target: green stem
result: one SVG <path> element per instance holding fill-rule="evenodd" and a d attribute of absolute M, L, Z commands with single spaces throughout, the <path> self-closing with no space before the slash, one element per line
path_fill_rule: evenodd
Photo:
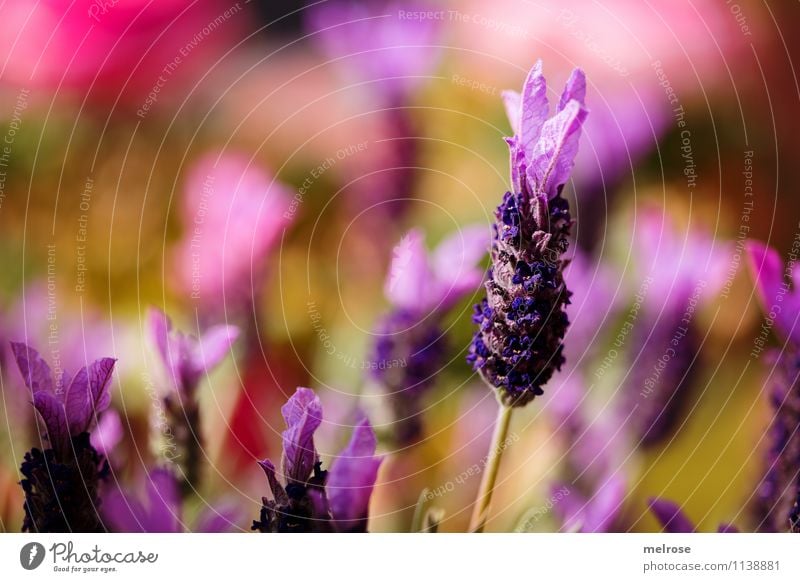
<path fill-rule="evenodd" d="M 482 478 L 481 485 L 475 503 L 469 531 L 477 533 L 483 532 L 488 516 L 491 499 L 495 485 L 503 452 L 506 447 L 506 441 L 509 429 L 510 421 L 513 408 L 500 403 L 500 406 L 494 432 Z"/>

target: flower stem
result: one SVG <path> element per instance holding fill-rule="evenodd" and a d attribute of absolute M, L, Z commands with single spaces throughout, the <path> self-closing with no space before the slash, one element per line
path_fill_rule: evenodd
<path fill-rule="evenodd" d="M 505 447 L 513 408 L 500 403 L 494 432 L 482 478 L 481 485 L 475 503 L 470 525 L 469 531 L 477 533 L 483 532 L 488 516 L 491 499 L 498 473 L 501 459 Z"/>

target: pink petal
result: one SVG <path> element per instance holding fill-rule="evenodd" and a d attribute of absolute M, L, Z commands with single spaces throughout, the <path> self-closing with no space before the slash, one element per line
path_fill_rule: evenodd
<path fill-rule="evenodd" d="M 443 241 L 434 252 L 431 261 L 436 278 L 438 301 L 442 309 L 446 309 L 460 300 L 466 295 L 475 291 L 479 286 L 486 272 L 478 265 L 487 252 L 491 241 L 491 230 L 484 225 L 474 225 L 460 230 Z"/>
<path fill-rule="evenodd" d="M 570 100 L 575 100 L 583 106 L 585 106 L 586 86 L 586 78 L 584 72 L 580 69 L 574 69 L 570 75 L 560 99 L 557 111 L 563 111 Z"/>
<path fill-rule="evenodd" d="M 421 305 L 429 305 L 436 302 L 437 297 L 431 294 L 433 274 L 429 265 L 423 235 L 420 230 L 415 229 L 408 232 L 394 249 L 394 254 L 389 274 L 385 284 L 385 296 L 397 307 L 411 309 L 417 309 Z"/>

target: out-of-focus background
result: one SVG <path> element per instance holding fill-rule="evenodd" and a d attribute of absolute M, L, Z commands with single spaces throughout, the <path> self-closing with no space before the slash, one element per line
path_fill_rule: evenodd
<path fill-rule="evenodd" d="M 532 63 L 541 58 L 553 102 L 574 66 L 586 71 L 590 114 L 568 195 L 576 222 L 571 271 L 573 339 L 564 346 L 568 364 L 535 402 L 515 414 L 488 529 L 569 530 L 558 515 L 565 460 L 581 434 L 559 429 L 564 407 L 578 398 L 624 491 L 613 530 L 651 531 L 658 526 L 646 510 L 650 497 L 672 498 L 706 531 L 725 521 L 753 528 L 749 507 L 760 476 L 769 413 L 763 388 L 771 363 L 749 356 L 763 320 L 743 256 L 743 240 L 761 239 L 786 255 L 800 228 L 800 123 L 796 72 L 798 3 L 781 1 L 471 0 L 460 2 L 318 2 L 199 0 L 194 2 L 9 0 L 0 7 L 0 379 L 0 530 L 17 531 L 23 515 L 18 468 L 25 451 L 40 444 L 28 395 L 10 355 L 8 340 L 26 341 L 56 367 L 73 371 L 101 355 L 119 358 L 111 405 L 121 418 L 122 434 L 111 456 L 114 479 L 131 484 L 160 462 L 159 398 L 166 378 L 146 332 L 145 310 L 157 305 L 190 333 L 224 321 L 244 329 L 234 355 L 204 381 L 201 394 L 206 479 L 188 515 L 222 499 L 243 509 L 243 530 L 256 515 L 267 486 L 255 459 L 280 456 L 281 406 L 298 385 L 313 387 L 324 401 L 325 421 L 315 441 L 325 461 L 343 448 L 358 410 L 374 423 L 385 459 L 372 501 L 371 531 L 407 531 L 422 490 L 445 514 L 442 531 L 464 531 L 480 478 L 468 470 L 485 457 L 495 413 L 494 397 L 463 360 L 474 328 L 470 317 L 481 288 L 446 315 L 450 354 L 425 399 L 422 436 L 414 444 L 397 444 L 383 392 L 367 374 L 376 321 L 390 308 L 383 289 L 394 246 L 412 226 L 423 230 L 429 247 L 469 224 L 489 225 L 509 181 L 503 89 L 519 89 Z M 683 407 L 667 433 L 652 444 L 621 434 L 609 409 L 637 373 L 645 378 L 659 365 L 636 357 L 650 340 L 686 272 L 708 284 L 691 315 L 695 344 L 679 378 Z M 633 315 L 638 335 L 619 335 Z"/>

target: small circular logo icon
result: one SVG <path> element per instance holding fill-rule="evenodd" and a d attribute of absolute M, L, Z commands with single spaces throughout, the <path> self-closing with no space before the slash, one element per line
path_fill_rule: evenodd
<path fill-rule="evenodd" d="M 43 545 L 37 542 L 30 542 L 23 546 L 20 552 L 20 562 L 23 568 L 27 570 L 33 570 L 41 565 L 45 557 L 45 549 Z"/>

